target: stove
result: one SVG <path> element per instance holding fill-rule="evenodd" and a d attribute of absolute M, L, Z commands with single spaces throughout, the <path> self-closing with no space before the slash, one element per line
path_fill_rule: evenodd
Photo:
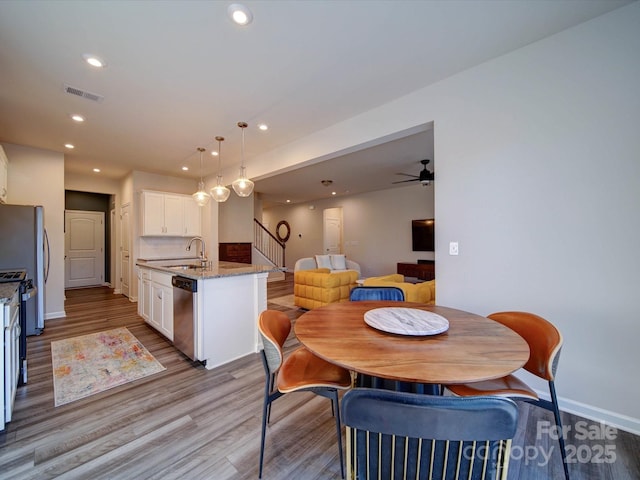
<path fill-rule="evenodd" d="M 27 302 L 36 295 L 37 291 L 33 284 L 32 280 L 27 278 L 27 271 L 23 269 L 15 269 L 13 270 L 0 270 L 0 284 L 12 282 L 19 283 L 18 292 L 18 303 L 12 306 L 12 312 L 9 317 L 9 325 L 5 325 L 4 331 L 5 357 L 5 380 L 12 377 L 15 381 L 12 385 L 13 393 L 18 385 L 27 384 L 27 368 L 26 353 L 27 347 L 26 336 Z"/>
<path fill-rule="evenodd" d="M 10 271 L 8 270 L 6 271 L 0 271 L 0 283 L 19 282 L 24 281 L 26 277 L 26 270 L 14 270 Z"/>

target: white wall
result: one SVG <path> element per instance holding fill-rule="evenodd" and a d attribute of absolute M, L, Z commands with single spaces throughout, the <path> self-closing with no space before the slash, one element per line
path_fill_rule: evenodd
<path fill-rule="evenodd" d="M 64 179 L 65 190 L 72 190 L 86 192 L 116 195 L 116 198 L 120 196 L 121 181 L 112 179 L 107 179 L 97 174 L 88 175 L 73 173 L 66 173 Z M 120 199 L 117 199 L 116 204 L 120 204 Z"/>
<path fill-rule="evenodd" d="M 640 75 L 640 7 L 637 3 L 463 74 L 415 98 L 434 106 L 437 129 L 438 187 L 436 201 L 440 246 L 452 240 L 460 241 L 460 257 L 450 257 L 439 248 L 439 301 L 482 313 L 510 309 L 534 311 L 555 323 L 565 336 L 557 388 L 566 408 L 609 420 L 640 430 L 640 385 L 629 379 L 627 367 L 640 364 L 635 338 L 640 334 L 635 298 L 639 285 L 640 252 L 619 247 L 621 240 L 637 238 L 640 233 L 640 169 L 637 127 L 640 122 L 640 99 L 637 86 Z M 450 103 L 437 100 L 456 99 Z"/>
<path fill-rule="evenodd" d="M 254 197 L 254 195 L 247 197 L 238 197 L 231 188 L 231 194 L 226 202 L 218 204 L 219 212 L 218 226 L 219 230 L 219 243 L 232 242 L 253 242 Z"/>
<path fill-rule="evenodd" d="M 558 325 L 566 336 L 558 388 L 561 396 L 640 420 L 640 385 L 630 381 L 625 367 L 640 364 L 635 338 L 640 332 L 634 297 L 640 285 L 637 272 L 640 265 L 640 252 L 620 247 L 620 242 L 640 235 L 640 169 L 637 127 L 640 123 L 640 98 L 637 87 L 640 76 L 640 5 L 635 4 L 480 68 L 451 85 L 464 94 L 459 105 L 441 114 L 443 133 L 437 144 L 443 155 L 443 197 L 436 200 L 436 217 L 458 219 L 445 226 L 445 240 L 460 240 L 461 257 L 447 257 L 442 298 L 484 311 L 504 309 L 535 310 Z M 460 142 L 457 132 L 471 129 L 475 132 Z M 459 171 L 474 172 L 461 182 L 454 179 Z M 481 229 L 492 231 L 490 236 L 473 234 Z M 567 405 L 579 410 L 580 403 Z"/>
<path fill-rule="evenodd" d="M 438 303 L 483 314 L 505 309 L 530 310 L 547 318 L 560 328 L 565 338 L 557 385 L 562 407 L 592 418 L 600 419 L 640 433 L 640 386 L 632 372 L 640 362 L 640 349 L 636 348 L 640 330 L 636 296 L 640 288 L 640 250 L 634 247 L 640 232 L 640 134 L 640 97 L 637 83 L 640 76 L 640 3 L 634 3 L 450 78 L 255 159 L 249 169 L 259 174 L 259 165 L 272 160 L 291 165 L 420 124 L 435 121 L 435 202 Z M 447 246 L 450 241 L 460 242 L 460 256 L 449 257 Z M 546 388 L 542 382 L 533 383 L 543 392 Z"/>
<path fill-rule="evenodd" d="M 363 194 L 327 199 L 307 204 L 273 207 L 264 210 L 262 214 L 263 222 L 268 222 L 270 232 L 275 235 L 275 228 L 281 220 L 287 221 L 291 228 L 290 238 L 286 244 L 286 267 L 292 270 L 297 259 L 323 253 L 323 210 L 336 207 L 342 207 L 343 211 L 344 252 L 348 258 L 360 264 L 363 277 L 396 273 L 397 262 L 415 262 L 419 259 L 434 259 L 434 252 L 413 252 L 411 240 L 411 219 L 434 218 L 433 186 L 424 187 L 417 184 L 414 185 Z"/>
<path fill-rule="evenodd" d="M 45 302 L 45 320 L 64 316 L 64 159 L 64 155 L 58 152 L 11 144 L 2 144 L 10 162 L 8 178 L 8 193 L 7 204 L 44 205 L 44 221 L 49 240 L 50 250 L 50 267 L 44 294 Z"/>

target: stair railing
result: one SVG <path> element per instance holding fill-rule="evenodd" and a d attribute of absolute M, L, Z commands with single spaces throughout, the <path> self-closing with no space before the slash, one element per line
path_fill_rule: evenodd
<path fill-rule="evenodd" d="M 254 217 L 254 247 L 263 255 L 276 266 L 281 267 L 285 267 L 285 243 L 276 238 L 275 236 L 256 219 Z"/>

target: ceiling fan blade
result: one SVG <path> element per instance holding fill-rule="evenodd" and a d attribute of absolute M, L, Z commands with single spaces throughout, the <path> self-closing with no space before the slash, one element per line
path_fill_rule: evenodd
<path fill-rule="evenodd" d="M 412 177 L 419 178 L 419 176 L 417 175 L 402 173 L 395 173 L 396 175 L 400 175 Z"/>
<path fill-rule="evenodd" d="M 400 181 L 392 182 L 392 184 L 404 183 L 409 182 L 419 181 L 421 179 L 417 178 L 413 178 L 413 179 L 404 180 Z"/>

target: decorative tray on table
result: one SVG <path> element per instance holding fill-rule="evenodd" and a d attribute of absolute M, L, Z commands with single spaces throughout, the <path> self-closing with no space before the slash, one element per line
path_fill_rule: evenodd
<path fill-rule="evenodd" d="M 435 313 L 419 309 L 400 307 L 385 307 L 370 310 L 364 313 L 364 320 L 366 324 L 376 329 L 389 333 L 417 336 L 434 335 L 447 331 L 449 327 L 449 323 L 447 319 Z"/>

